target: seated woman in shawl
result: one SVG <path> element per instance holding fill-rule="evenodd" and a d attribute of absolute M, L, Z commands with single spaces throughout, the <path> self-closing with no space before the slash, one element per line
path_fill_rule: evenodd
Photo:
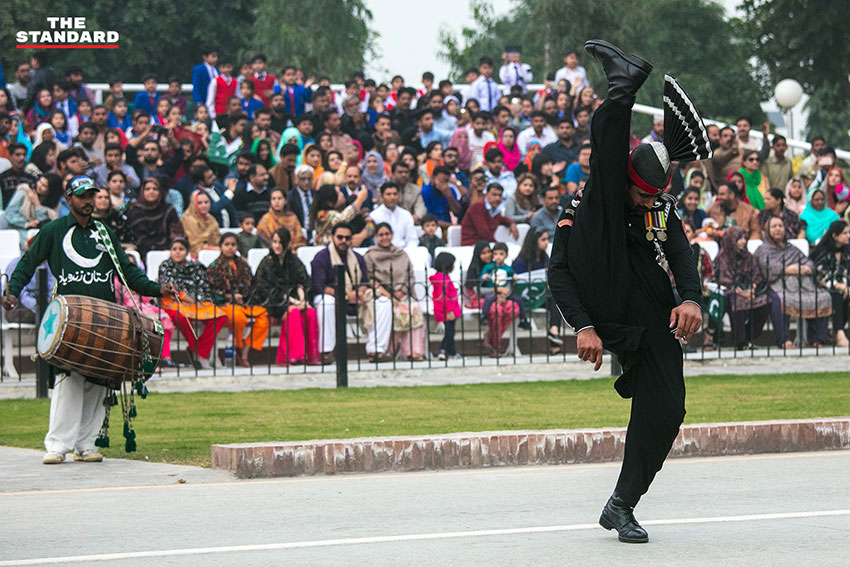
<path fill-rule="evenodd" d="M 758 221 L 760 226 L 764 226 L 770 216 L 776 216 L 782 218 L 786 228 L 786 238 L 790 240 L 800 238 L 806 238 L 806 223 L 800 219 L 798 215 L 793 211 L 786 207 L 785 202 L 785 195 L 780 189 L 772 188 L 767 191 L 764 195 L 764 209 L 758 212 Z"/>
<path fill-rule="evenodd" d="M 271 316 L 281 320 L 281 332 L 276 358 L 276 365 L 298 364 L 320 364 L 317 311 L 309 304 L 306 298 L 310 296 L 311 280 L 303 264 L 293 251 L 290 244 L 290 231 L 285 228 L 279 228 L 273 232 L 270 245 L 270 254 L 263 259 L 257 269 L 252 288 L 251 302 L 266 308 Z"/>
<path fill-rule="evenodd" d="M 827 290 L 816 285 L 813 275 L 814 265 L 798 248 L 788 243 L 783 219 L 771 216 L 763 230 L 764 242 L 756 251 L 754 255 L 761 275 L 770 287 L 768 292 L 771 305 L 771 317 L 780 347 L 794 348 L 789 339 L 789 317 L 799 317 L 807 319 L 808 343 L 824 346 L 827 340 L 828 318 L 832 312 L 831 298 Z"/>
<path fill-rule="evenodd" d="M 764 196 L 769 188 L 769 183 L 767 177 L 762 175 L 759 169 L 760 164 L 759 153 L 754 150 L 744 151 L 742 158 L 743 167 L 739 171 L 744 181 L 744 190 L 747 198 L 745 200 L 757 210 L 765 209 Z"/>
<path fill-rule="evenodd" d="M 44 142 L 34 148 L 31 153 L 28 162 L 25 167 L 25 172 L 37 178 L 39 176 L 53 171 L 55 167 L 57 155 L 58 155 L 57 144 L 54 140 L 48 142 Z"/>
<path fill-rule="evenodd" d="M 353 202 L 346 206 L 344 197 L 338 187 L 326 185 L 320 188 L 313 201 L 310 213 L 310 226 L 313 232 L 314 245 L 324 245 L 331 242 L 332 232 L 333 227 L 339 224 L 347 224 L 351 226 L 353 231 L 352 246 L 357 247 L 374 233 L 371 219 L 367 222 L 363 217 L 361 209 L 369 195 L 368 190 L 364 187 L 359 190 Z"/>
<path fill-rule="evenodd" d="M 839 347 L 849 347 L 850 343 L 845 330 L 850 319 L 850 229 L 847 222 L 839 220 L 832 223 L 817 246 L 810 255 L 814 263 L 819 284 L 828 289 L 832 299 L 833 315 L 833 328 L 835 335 L 835 345 Z"/>
<path fill-rule="evenodd" d="M 129 227 L 136 236 L 136 242 L 137 248 L 142 258 L 146 258 L 147 252 L 154 250 L 163 250 L 168 249 L 169 243 L 175 238 L 185 236 L 184 230 L 176 211 L 173 207 L 165 202 L 163 189 L 159 178 L 153 177 L 147 177 L 143 181 L 138 200 L 131 203 L 126 212 Z"/>
<path fill-rule="evenodd" d="M 49 123 L 53 109 L 53 97 L 51 92 L 47 89 L 40 89 L 36 94 L 34 100 L 35 103 L 26 116 L 28 126 L 32 129 L 42 123 Z"/>
<path fill-rule="evenodd" d="M 694 187 L 687 187 L 679 198 L 679 215 L 683 221 L 691 223 L 695 227 L 702 227 L 703 222 L 707 216 L 705 211 L 700 206 L 700 192 L 698 188 Z"/>
<path fill-rule="evenodd" d="M 458 149 L 458 168 L 463 172 L 468 174 L 472 166 L 472 151 L 469 144 L 469 140 L 468 131 L 464 128 L 457 128 L 451 136 L 449 146 Z"/>
<path fill-rule="evenodd" d="M 274 155 L 279 155 L 282 147 L 289 143 L 296 145 L 298 148 L 299 152 L 303 149 L 306 142 L 302 134 L 296 127 L 292 126 L 285 129 L 282 134 Z"/>
<path fill-rule="evenodd" d="M 210 213 L 211 201 L 207 193 L 202 190 L 196 190 L 191 194 L 190 203 L 181 220 L 185 234 L 190 244 L 190 254 L 192 258 L 197 258 L 200 251 L 206 249 L 215 249 L 221 237 L 219 226 L 214 216 Z"/>
<path fill-rule="evenodd" d="M 769 313 L 767 288 L 753 256 L 747 249 L 747 233 L 742 227 L 732 226 L 723 236 L 720 243 L 720 251 L 715 260 L 715 269 L 717 276 L 717 282 L 725 288 L 726 310 L 730 317 L 734 345 L 736 349 L 741 350 L 752 348 L 752 343 L 761 333 Z"/>
<path fill-rule="evenodd" d="M 806 192 L 801 179 L 798 176 L 790 179 L 785 186 L 785 206 L 799 216 L 805 210 L 807 203 Z"/>
<path fill-rule="evenodd" d="M 813 246 L 817 244 L 832 223 L 840 219 L 839 214 L 825 205 L 827 201 L 824 191 L 819 188 L 810 189 L 808 193 L 808 205 L 799 218 L 806 223 L 805 236 L 809 243 Z"/>
<path fill-rule="evenodd" d="M 492 262 L 492 251 L 489 242 L 482 240 L 475 243 L 473 251 L 472 259 L 469 266 L 460 266 L 461 270 L 466 269 L 463 292 L 464 298 L 464 306 L 471 309 L 479 309 L 483 305 L 485 296 L 493 294 L 493 288 L 482 287 L 481 273 L 484 266 Z"/>
<path fill-rule="evenodd" d="M 313 179 L 314 183 L 319 179 L 324 171 L 322 164 L 323 156 L 323 152 L 320 147 L 312 143 L 306 145 L 300 156 L 300 160 L 299 164 L 303 164 L 311 166 L 314 170 Z"/>
<path fill-rule="evenodd" d="M 505 203 L 505 210 L 504 215 L 516 223 L 529 223 L 531 218 L 540 206 L 539 196 L 540 183 L 537 177 L 530 173 L 522 173 L 517 178 L 517 188 L 514 194 L 509 197 Z"/>
<path fill-rule="evenodd" d="M 376 297 L 388 298 L 392 303 L 393 322 L 391 346 L 392 352 L 414 361 L 424 361 L 425 336 L 424 319 L 418 300 L 415 295 L 413 269 L 408 256 L 403 250 L 392 245 L 393 230 L 389 223 L 381 223 L 376 226 L 375 237 L 377 244 L 369 248 L 364 257 L 367 268 L 367 275 Z M 366 348 L 368 352 L 372 345 L 367 341 Z M 381 321 L 376 320 L 375 329 Z"/>
<path fill-rule="evenodd" d="M 273 236 L 279 229 L 286 229 L 290 235 L 287 243 L 291 242 L 291 249 L 294 253 L 298 248 L 307 244 L 302 228 L 296 215 L 288 210 L 286 194 L 282 189 L 275 187 L 270 192 L 270 210 L 262 216 L 257 225 L 257 234 L 263 243 L 269 246 L 272 242 Z"/>
<path fill-rule="evenodd" d="M 259 352 L 262 348 L 269 331 L 268 311 L 264 308 L 249 303 L 252 284 L 251 270 L 247 262 L 236 254 L 238 246 L 236 235 L 232 233 L 225 233 L 220 240 L 220 255 L 207 270 L 207 279 L 216 304 L 224 310 L 236 349 L 236 361 L 240 366 L 249 367 L 248 355 L 251 348 Z M 247 338 L 245 333 L 250 322 L 251 327 Z"/>
<path fill-rule="evenodd" d="M 102 222 L 116 233 L 119 239 L 121 246 L 126 250 L 136 250 L 134 234 L 127 224 L 127 218 L 125 214 L 123 205 L 116 209 L 115 202 L 109 190 L 101 187 L 95 195 L 94 209 L 92 216 Z M 117 171 L 110 172 L 110 178 L 124 176 L 123 172 Z"/>
<path fill-rule="evenodd" d="M 167 283 L 174 283 L 180 291 L 179 299 L 169 298 L 162 298 L 160 304 L 165 313 L 175 322 L 186 340 L 194 368 L 198 369 L 210 367 L 209 360 L 217 334 L 227 321 L 224 311 L 212 304 L 212 297 L 207 280 L 205 268 L 199 263 L 188 259 L 189 243 L 184 237 L 177 237 L 171 244 L 169 259 L 160 264 L 158 280 L 160 284 Z M 200 334 L 197 330 L 202 327 Z"/>
<path fill-rule="evenodd" d="M 385 174 L 383 159 L 377 151 L 372 150 L 367 152 L 363 163 L 361 167 L 361 181 L 373 195 L 379 195 L 381 185 L 388 180 Z"/>
<path fill-rule="evenodd" d="M 841 217 L 847 209 L 850 202 L 850 187 L 844 177 L 843 171 L 837 167 L 830 168 L 817 187 L 823 191 L 827 199 L 827 207 L 835 211 Z"/>
<path fill-rule="evenodd" d="M 251 153 L 257 156 L 260 164 L 264 165 L 268 169 L 270 169 L 276 165 L 279 161 L 272 150 L 272 146 L 269 140 L 263 138 L 259 138 L 253 141 L 251 149 Z"/>
<path fill-rule="evenodd" d="M 342 185 L 345 183 L 344 174 L 344 160 L 341 152 L 334 150 L 330 150 L 325 155 L 322 161 L 322 167 L 324 171 L 321 175 L 314 180 L 314 187 L 317 191 L 324 184 Z M 327 184 L 322 180 L 328 180 Z"/>
<path fill-rule="evenodd" d="M 51 173 L 39 177 L 34 188 L 26 183 L 19 184 L 5 211 L 5 217 L 9 228 L 19 231 L 21 246 L 25 249 L 28 231 L 32 229 L 37 229 L 60 216 L 60 201 L 63 194 L 62 182 L 58 175 Z"/>
<path fill-rule="evenodd" d="M 502 129 L 499 134 L 498 141 L 498 148 L 502 154 L 504 166 L 507 170 L 513 172 L 523 159 L 516 142 L 518 133 L 515 128 L 509 126 Z"/>

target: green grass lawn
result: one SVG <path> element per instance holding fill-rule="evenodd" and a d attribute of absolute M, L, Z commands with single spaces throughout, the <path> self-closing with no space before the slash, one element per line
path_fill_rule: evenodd
<path fill-rule="evenodd" d="M 595 380 L 418 387 L 396 387 L 226 393 L 153 394 L 138 403 L 139 416 L 135 422 L 139 451 L 131 454 L 124 453 L 119 412 L 112 412 L 111 447 L 103 452 L 110 457 L 210 466 L 210 444 L 445 433 L 470 431 L 625 426 L 628 420 L 629 402 L 620 398 L 612 388 L 612 378 Z M 745 376 L 736 375 L 688 377 L 687 423 L 844 416 L 850 414 L 850 372 Z M 48 422 L 49 400 L 1 400 L 0 405 L 0 445 L 41 449 Z"/>

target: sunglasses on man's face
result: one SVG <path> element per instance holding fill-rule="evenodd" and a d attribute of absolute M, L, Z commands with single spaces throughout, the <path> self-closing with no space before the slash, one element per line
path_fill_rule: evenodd
<path fill-rule="evenodd" d="M 352 237 L 349 235 L 337 235 L 334 237 L 338 240 L 343 241 L 347 241 L 351 240 Z"/>
<path fill-rule="evenodd" d="M 749 158 L 745 161 L 752 162 L 757 162 L 760 160 L 756 157 L 752 157 L 750 158 Z"/>

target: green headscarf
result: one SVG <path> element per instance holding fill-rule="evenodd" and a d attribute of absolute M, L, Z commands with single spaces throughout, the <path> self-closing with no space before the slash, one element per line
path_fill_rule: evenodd
<path fill-rule="evenodd" d="M 305 143 L 305 141 L 302 135 L 298 129 L 294 127 L 288 127 L 283 132 L 279 143 L 275 152 L 275 156 L 279 156 L 281 148 L 286 144 L 288 140 L 295 138 L 299 150 L 303 150 Z"/>
<path fill-rule="evenodd" d="M 277 164 L 279 160 L 277 158 L 272 148 L 271 143 L 267 140 L 263 138 L 257 138 L 253 143 L 250 152 L 259 157 L 259 146 L 263 141 L 268 145 L 269 151 L 269 156 L 270 164 L 266 163 L 262 165 L 266 166 L 268 170 L 269 169 Z"/>
<path fill-rule="evenodd" d="M 762 180 L 762 176 L 759 170 L 749 173 L 743 166 L 739 171 L 743 176 L 745 183 L 746 193 L 751 205 L 757 210 L 762 210 L 765 208 L 763 196 L 759 190 L 759 186 Z"/>

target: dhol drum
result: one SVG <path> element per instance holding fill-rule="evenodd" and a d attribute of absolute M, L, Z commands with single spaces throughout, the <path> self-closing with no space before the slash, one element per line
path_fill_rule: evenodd
<path fill-rule="evenodd" d="M 151 376 L 161 355 L 164 336 L 164 330 L 160 321 L 118 304 L 90 297 L 74 295 L 59 295 L 48 305 L 39 327 L 37 341 L 37 353 L 47 362 L 63 369 L 76 372 L 95 382 L 119 390 L 123 381 L 136 381 L 142 374 L 146 380 Z M 150 356 L 149 362 L 145 365 L 145 351 L 146 345 Z"/>

